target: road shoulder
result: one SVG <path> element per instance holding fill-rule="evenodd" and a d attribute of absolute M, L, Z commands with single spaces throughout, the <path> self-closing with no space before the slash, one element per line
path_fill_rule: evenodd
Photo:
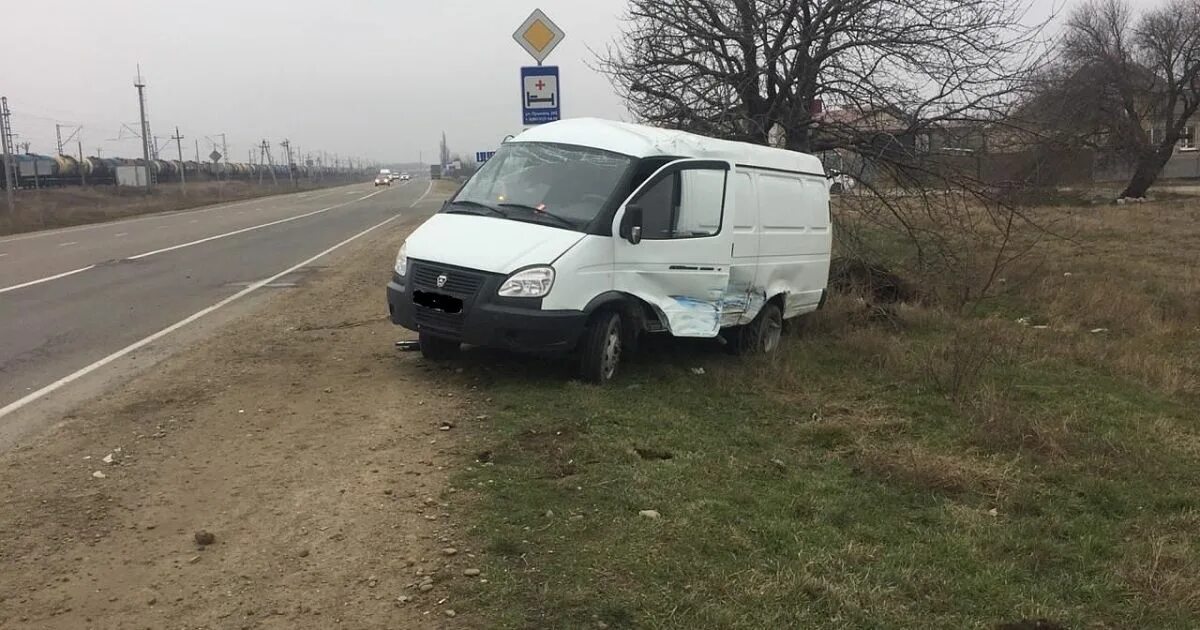
<path fill-rule="evenodd" d="M 472 562 L 467 548 L 445 553 L 454 545 L 448 508 L 447 468 L 462 455 L 453 426 L 468 414 L 469 394 L 414 354 L 397 354 L 391 342 L 407 335 L 387 322 L 382 290 L 395 250 L 413 222 L 381 228 L 319 266 L 308 286 L 282 292 L 254 313 L 222 328 L 218 334 L 75 412 L 70 421 L 32 444 L 0 457 L 0 560 L 10 569 L 0 573 L 0 628 L 150 627 L 325 627 L 338 622 L 354 628 L 427 626 L 430 613 L 444 619 L 446 589 Z M 201 547 L 194 538 L 201 529 L 214 535 L 215 542 Z"/>

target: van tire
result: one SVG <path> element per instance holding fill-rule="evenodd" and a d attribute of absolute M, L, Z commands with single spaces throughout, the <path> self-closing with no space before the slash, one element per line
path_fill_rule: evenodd
<path fill-rule="evenodd" d="M 603 385 L 611 381 L 616 375 L 624 349 L 626 335 L 622 329 L 622 322 L 620 314 L 614 311 L 603 311 L 594 315 L 585 331 L 580 349 L 579 366 L 580 378 L 594 384 Z"/>
<path fill-rule="evenodd" d="M 769 354 L 777 350 L 781 339 L 784 320 L 779 305 L 774 302 L 768 302 L 762 308 L 759 313 L 751 323 L 732 330 L 726 337 L 727 347 L 732 354 L 743 355 Z"/>
<path fill-rule="evenodd" d="M 423 357 L 428 360 L 435 361 L 447 360 L 458 356 L 461 346 L 459 342 L 421 332 L 419 335 L 419 344 Z"/>

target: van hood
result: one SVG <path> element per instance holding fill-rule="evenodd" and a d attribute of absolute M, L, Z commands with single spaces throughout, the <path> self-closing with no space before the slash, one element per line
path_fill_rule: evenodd
<path fill-rule="evenodd" d="M 526 266 L 551 263 L 585 236 L 581 233 L 551 226 L 483 216 L 459 214 L 435 214 L 407 238 L 407 256 L 412 259 L 423 260 L 502 274 L 507 274 Z"/>

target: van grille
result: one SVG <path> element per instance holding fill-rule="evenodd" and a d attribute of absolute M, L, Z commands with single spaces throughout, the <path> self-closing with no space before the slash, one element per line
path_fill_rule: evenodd
<path fill-rule="evenodd" d="M 485 274 L 460 268 L 423 262 L 413 263 L 413 280 L 416 287 L 442 292 L 460 297 L 473 297 L 485 280 Z M 437 280 L 441 275 L 446 275 L 446 283 L 441 287 L 437 287 Z"/>

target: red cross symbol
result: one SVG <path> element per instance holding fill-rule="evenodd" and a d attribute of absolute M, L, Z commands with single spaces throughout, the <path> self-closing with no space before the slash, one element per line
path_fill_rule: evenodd
<path fill-rule="evenodd" d="M 539 79 L 535 85 L 537 87 L 538 91 L 542 91 L 545 86 L 544 82 L 540 79 Z"/>

